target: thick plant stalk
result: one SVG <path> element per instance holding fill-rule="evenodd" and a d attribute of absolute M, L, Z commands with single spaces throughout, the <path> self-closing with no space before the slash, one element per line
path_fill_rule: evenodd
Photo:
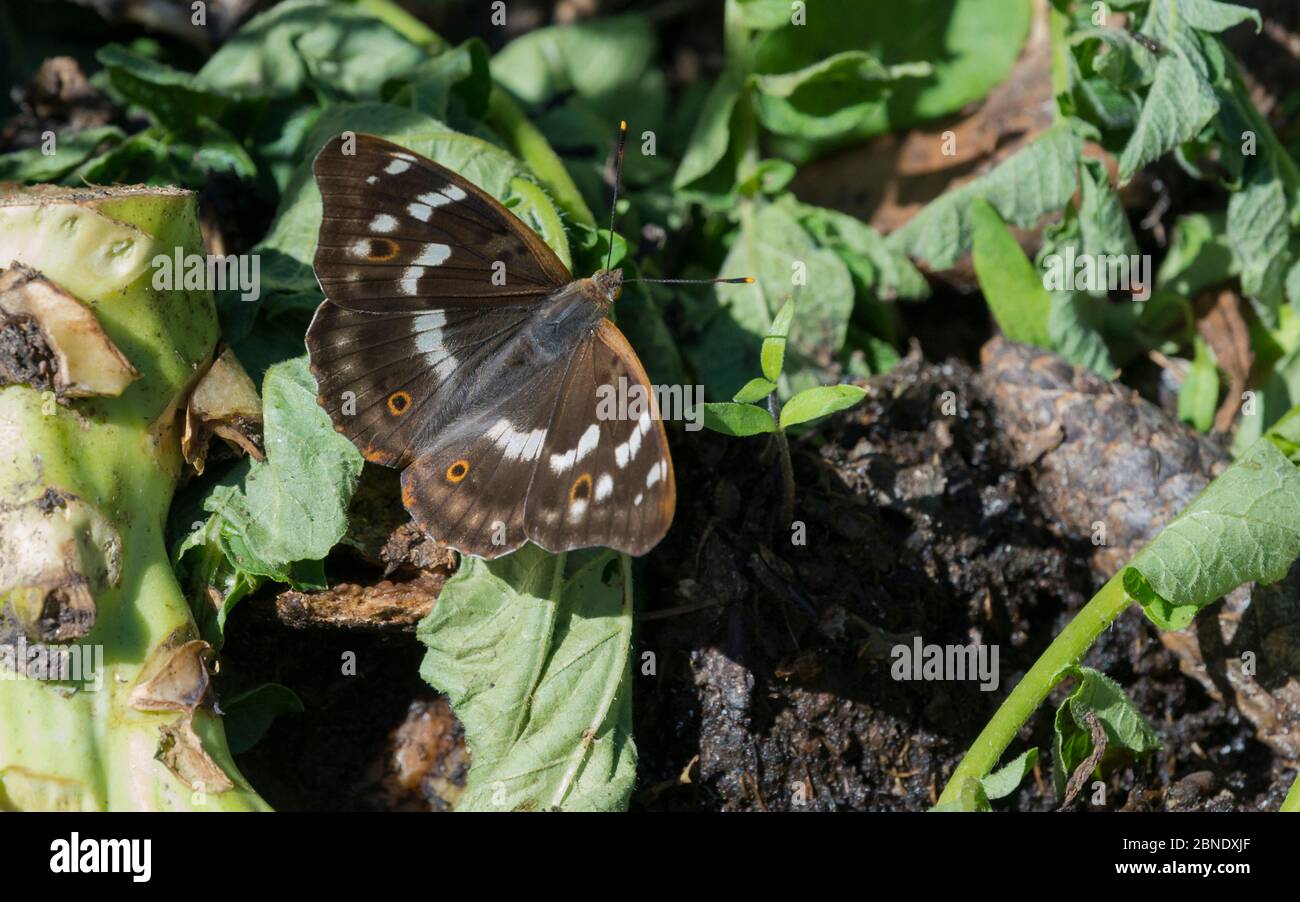
<path fill-rule="evenodd" d="M 155 256 L 202 252 L 193 194 L 161 188 L 61 189 L 43 186 L 0 194 L 0 269 L 26 265 L 88 306 L 113 344 L 140 374 L 118 397 L 64 398 L 23 385 L 0 386 L 0 644 L 90 650 L 81 661 L 93 661 L 96 646 L 102 650 L 101 679 L 93 683 L 14 678 L 0 658 L 0 810 L 246 810 L 267 808 L 234 767 L 219 718 L 201 700 L 208 683 L 192 614 L 172 572 L 164 542 L 164 523 L 181 467 L 180 430 L 186 395 L 215 347 L 218 329 L 210 292 L 153 288 Z M 63 587 L 53 591 L 42 581 L 61 567 Z M 70 598 L 77 600 L 76 616 L 65 616 Z"/>

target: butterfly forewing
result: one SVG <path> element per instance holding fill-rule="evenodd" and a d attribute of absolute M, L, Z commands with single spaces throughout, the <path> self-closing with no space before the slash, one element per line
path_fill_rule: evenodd
<path fill-rule="evenodd" d="M 455 308 L 396 314 L 358 313 L 327 302 L 320 306 L 307 332 L 307 344 L 318 387 L 318 400 L 338 429 L 356 444 L 367 460 L 387 466 L 405 466 L 414 458 L 414 451 L 454 421 L 470 398 L 475 374 L 484 361 L 498 351 L 531 316 L 526 307 L 498 306 L 477 309 Z"/>
<path fill-rule="evenodd" d="M 374 136 L 357 135 L 352 146 L 342 136 L 330 140 L 316 157 L 314 170 L 324 209 L 313 267 L 326 297 L 336 305 L 360 312 L 412 311 L 496 301 L 512 302 L 544 295 L 572 281 L 568 270 L 543 241 L 486 192 L 445 167 Z"/>

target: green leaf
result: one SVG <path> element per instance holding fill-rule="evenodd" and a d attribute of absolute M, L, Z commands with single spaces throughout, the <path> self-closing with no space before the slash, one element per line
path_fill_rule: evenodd
<path fill-rule="evenodd" d="M 979 99 L 1006 77 L 1018 56 L 1032 20 L 1032 4 L 1026 0 L 910 0 L 904 12 L 896 4 L 857 2 L 853 0 L 808 0 L 805 23 L 764 31 L 753 41 L 753 71 L 763 76 L 793 73 L 845 52 L 866 53 L 888 68 L 921 60 L 931 62 L 934 71 L 924 77 L 903 79 L 894 84 L 885 102 L 861 108 L 861 121 L 842 137 L 861 139 L 951 113 Z M 799 163 L 820 146 L 794 138 L 786 140 Z M 863 96 L 855 91 L 846 95 L 845 103 L 859 103 Z"/>
<path fill-rule="evenodd" d="M 1229 280 L 1239 273 L 1237 262 L 1227 237 L 1225 215 L 1221 213 L 1189 214 L 1179 217 L 1175 222 L 1169 250 L 1161 264 L 1157 277 L 1158 285 L 1186 298 L 1196 297 L 1204 288 Z"/>
<path fill-rule="evenodd" d="M 837 137 L 879 118 L 890 89 L 899 79 L 930 75 L 933 71 L 926 63 L 885 67 L 871 54 L 858 50 L 850 50 L 828 56 L 792 72 L 752 76 L 755 110 L 764 126 L 772 132 L 814 139 Z"/>
<path fill-rule="evenodd" d="M 1171 52 L 1161 58 L 1156 67 L 1155 77 L 1141 110 L 1138 122 L 1121 155 L 1119 163 L 1119 176 L 1121 184 L 1127 183 L 1137 171 L 1197 135 L 1218 111 L 1219 106 L 1213 90 L 1199 71 L 1182 55 Z"/>
<path fill-rule="evenodd" d="M 491 562 L 463 556 L 458 572 L 444 587 L 432 612 L 419 625 L 416 636 L 429 648 L 420 673 L 432 686 L 446 693 L 464 729 L 473 764 L 458 810 L 620 810 L 626 807 L 635 778 L 636 756 L 631 727 L 631 669 L 632 606 L 627 559 L 602 549 L 552 556 L 531 545 Z"/>
<path fill-rule="evenodd" d="M 776 383 L 765 378 L 758 377 L 751 380 L 733 397 L 733 401 L 742 404 L 754 404 L 765 400 L 777 388 Z"/>
<path fill-rule="evenodd" d="M 1053 292 L 1051 298 L 1051 308 L 1047 325 L 1051 348 L 1062 358 L 1073 364 L 1090 369 L 1107 379 L 1114 378 L 1117 368 L 1105 337 L 1106 313 L 1110 306 L 1105 298 L 1094 298 L 1083 292 Z"/>
<path fill-rule="evenodd" d="M 423 62 L 427 52 L 398 33 L 382 21 L 352 5 L 312 0 L 290 0 L 263 12 L 246 23 L 217 50 L 197 74 L 199 85 L 229 94 L 248 94 L 284 97 L 296 95 L 313 81 L 314 76 L 328 79 L 330 88 L 354 99 L 375 99 L 385 81 Z"/>
<path fill-rule="evenodd" d="M 1148 755 L 1161 747 L 1158 737 L 1120 687 L 1113 680 L 1092 668 L 1072 666 L 1066 669 L 1058 679 L 1070 676 L 1077 680 L 1074 689 L 1057 710 L 1055 719 L 1054 780 L 1058 800 L 1063 802 L 1067 782 L 1078 766 L 1088 759 L 1093 750 L 1091 731 L 1086 718 L 1087 714 L 1095 715 L 1106 733 L 1106 749 L 1103 763 Z"/>
<path fill-rule="evenodd" d="M 303 703 L 291 689 L 278 683 L 266 683 L 229 698 L 222 696 L 221 705 L 227 741 L 232 754 L 239 755 L 253 748 L 263 737 L 278 716 L 289 713 L 302 713 L 304 709 Z"/>
<path fill-rule="evenodd" d="M 269 369 L 263 385 L 265 462 L 247 461 L 246 474 L 237 485 L 217 485 L 204 500 L 204 509 L 220 517 L 222 547 L 237 565 L 248 572 L 285 582 L 290 581 L 289 567 L 296 561 L 323 559 L 346 532 L 348 507 L 362 468 L 362 457 L 350 441 L 335 431 L 328 415 L 316 402 L 317 388 L 304 356 Z"/>
<path fill-rule="evenodd" d="M 1201 31 L 1219 33 L 1248 20 L 1255 22 L 1257 34 L 1262 28 L 1262 19 L 1259 11 L 1236 4 L 1221 2 L 1217 0 L 1155 0 L 1153 14 L 1158 10 L 1168 10 L 1169 17 L 1178 16 L 1189 26 Z"/>
<path fill-rule="evenodd" d="M 1163 630 L 1181 629 L 1191 623 L 1200 609 L 1244 583 L 1252 581 L 1270 583 L 1282 580 L 1300 551 L 1300 472 L 1267 436 L 1258 440 L 1137 555 L 1123 573 L 1124 590 L 1141 604 L 1148 617 Z"/>
<path fill-rule="evenodd" d="M 673 180 L 673 188 L 680 190 L 711 173 L 726 158 L 730 140 L 732 115 L 741 96 L 741 83 L 729 70 L 722 73 L 712 87 L 696 122 L 687 147 Z"/>
<path fill-rule="evenodd" d="M 123 132 L 114 125 L 82 130 L 67 137 L 56 136 L 53 154 L 45 155 L 40 145 L 0 155 L 0 181 L 7 180 L 35 183 L 57 181 L 85 162 L 103 145 L 110 147 L 120 143 L 124 137 Z"/>
<path fill-rule="evenodd" d="M 885 300 L 923 298 L 929 296 L 929 286 L 924 277 L 904 254 L 889 244 L 884 236 L 868 225 L 852 216 L 832 210 L 798 203 L 796 207 L 801 222 L 822 246 L 835 251 L 855 275 L 878 297 Z"/>
<path fill-rule="evenodd" d="M 760 355 L 761 367 L 765 377 L 774 383 L 779 379 L 783 368 L 786 346 L 795 310 L 795 300 L 793 294 L 782 306 L 774 318 L 762 343 Z"/>
<path fill-rule="evenodd" d="M 704 405 L 704 425 L 711 430 L 727 435 L 741 437 L 774 432 L 776 425 L 770 413 L 764 408 L 745 403 L 711 402 Z"/>
<path fill-rule="evenodd" d="M 1039 751 L 1037 747 L 1031 747 L 1000 769 L 981 779 L 986 798 L 990 800 L 999 799 L 1011 794 L 1020 784 L 1025 777 L 1032 772 L 1037 762 Z"/>
<path fill-rule="evenodd" d="M 584 98 L 599 99 L 614 95 L 643 74 L 657 51 L 656 34 L 643 15 L 626 14 L 570 24 L 532 29 L 512 41 L 493 57 L 491 67 L 495 80 L 526 103 L 541 104 L 567 92 L 576 92 Z"/>
<path fill-rule="evenodd" d="M 385 83 L 383 87 L 383 98 L 388 102 L 414 109 L 444 121 L 481 120 L 487 113 L 492 86 L 488 49 L 481 40 L 475 38 L 426 60 Z"/>
<path fill-rule="evenodd" d="M 1191 425 L 1200 432 L 1210 432 L 1218 405 L 1220 381 L 1212 350 L 1204 340 L 1197 336 L 1195 340 L 1195 356 L 1179 392 L 1178 401 L 1178 419 Z"/>
<path fill-rule="evenodd" d="M 1081 202 L 1078 213 L 1081 243 L 1080 252 L 1092 256 L 1113 255 L 1136 255 L 1139 250 L 1125 211 L 1117 193 L 1111 188 L 1105 165 L 1098 160 L 1089 158 L 1083 160 L 1080 167 Z"/>
<path fill-rule="evenodd" d="M 932 270 L 951 268 L 972 245 L 974 228 L 969 208 L 974 197 L 983 197 L 993 206 L 1004 221 L 1021 228 L 1032 228 L 1042 216 L 1063 209 L 1076 191 L 1082 139 L 1071 130 L 1068 123 L 1061 123 L 1047 130 L 1030 144 L 1002 163 L 990 173 L 934 200 L 902 228 L 890 235 L 887 241 L 893 249 L 928 262 Z"/>
<path fill-rule="evenodd" d="M 780 425 L 783 430 L 795 425 L 850 408 L 860 402 L 867 394 L 865 389 L 851 385 L 816 386 L 798 393 L 782 406 L 780 418 Z"/>
<path fill-rule="evenodd" d="M 1243 294 L 1275 310 L 1283 301 L 1286 273 L 1290 265 L 1288 246 L 1290 234 L 1289 207 L 1283 182 L 1270 167 L 1256 165 L 1241 190 L 1233 193 L 1228 201 L 1227 220 L 1227 238 L 1238 263 Z"/>
<path fill-rule="evenodd" d="M 157 122 L 171 128 L 193 126 L 200 117 L 215 117 L 226 107 L 227 100 L 197 82 L 195 76 L 133 52 L 125 47 L 109 43 L 97 51 L 96 58 L 108 74 L 111 87 L 127 100 L 148 111 Z"/>
<path fill-rule="evenodd" d="M 711 397 L 730 397 L 761 364 L 759 339 L 765 337 L 779 306 L 802 280 L 798 325 L 788 343 L 783 368 L 787 378 L 813 383 L 826 381 L 827 369 L 816 360 L 843 347 L 854 300 L 854 288 L 848 269 L 836 253 L 818 246 L 786 204 L 754 200 L 741 203 L 741 227 L 721 268 L 721 276 L 755 276 L 755 284 L 717 285 L 714 292 L 722 309 L 695 345 L 686 347 Z"/>
<path fill-rule="evenodd" d="M 758 30 L 771 30 L 792 24 L 793 4 L 788 0 L 736 0 L 740 19 L 747 28 Z"/>
<path fill-rule="evenodd" d="M 1048 320 L 1051 308 L 1051 298 L 1038 271 L 1026 256 L 1019 243 L 991 205 L 980 196 L 971 200 L 970 214 L 973 228 L 973 263 L 977 278 L 992 314 L 1005 335 L 1013 341 L 1050 349 L 1051 341 L 1048 329 Z"/>

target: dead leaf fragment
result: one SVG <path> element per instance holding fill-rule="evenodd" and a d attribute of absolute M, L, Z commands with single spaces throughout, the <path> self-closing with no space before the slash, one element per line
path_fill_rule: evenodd
<path fill-rule="evenodd" d="M 372 586 L 341 584 L 324 591 L 313 592 L 285 591 L 276 598 L 276 613 L 282 623 L 298 629 L 323 626 L 353 629 L 380 630 L 387 629 L 410 630 L 431 611 L 438 594 L 449 576 L 444 572 L 419 571 L 412 579 L 399 582 L 384 580 Z"/>
<path fill-rule="evenodd" d="M 1231 289 L 1223 289 L 1206 294 L 1196 300 L 1200 315 L 1197 324 L 1198 332 L 1214 352 L 1216 363 L 1228 376 L 1228 393 L 1214 418 L 1214 430 L 1220 432 L 1229 432 L 1241 407 L 1242 395 L 1246 388 L 1254 362 L 1254 357 L 1248 324 L 1242 314 L 1239 295 Z"/>
<path fill-rule="evenodd" d="M 207 695 L 210 680 L 205 657 L 212 647 L 206 642 L 195 638 L 176 647 L 158 649 L 157 662 L 149 662 L 144 670 L 148 676 L 137 683 L 130 696 L 130 703 L 133 708 L 143 711 L 164 711 L 173 710 L 189 713 L 199 706 Z"/>
<path fill-rule="evenodd" d="M 36 271 L 20 264 L 0 273 L 0 323 L 7 323 L 8 341 L 15 344 L 9 351 L 21 358 L 21 348 L 15 345 L 19 337 L 25 335 L 31 343 L 28 356 L 33 360 L 46 359 L 46 368 L 54 371 L 45 373 L 54 391 L 61 397 L 119 396 L 140 374 L 107 336 L 91 308 Z M 32 327 L 39 331 L 40 345 L 34 344 L 37 334 Z"/>
<path fill-rule="evenodd" d="M 260 461 L 264 460 L 262 445 L 263 418 L 261 400 L 254 384 L 231 349 L 227 346 L 216 358 L 209 369 L 200 379 L 190 395 L 186 410 L 182 450 L 186 462 L 191 464 L 199 474 L 203 473 L 209 445 L 213 436 L 220 437 L 234 448 Z"/>
<path fill-rule="evenodd" d="M 160 726 L 160 741 L 155 758 L 194 791 L 217 794 L 233 788 L 233 781 L 212 759 L 202 745 L 202 740 L 193 729 L 193 714 L 189 713 L 173 723 Z"/>

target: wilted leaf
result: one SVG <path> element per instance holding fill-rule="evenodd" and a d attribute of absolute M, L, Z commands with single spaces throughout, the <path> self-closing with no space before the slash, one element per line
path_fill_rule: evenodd
<path fill-rule="evenodd" d="M 1137 758 L 1161 748 L 1158 737 L 1117 683 L 1100 672 L 1087 667 L 1068 667 L 1063 675 L 1070 675 L 1076 680 L 1076 686 L 1057 711 L 1055 720 L 1054 779 L 1057 798 L 1064 801 L 1066 782 L 1080 764 L 1089 758 L 1094 749 L 1088 715 L 1094 715 L 1105 731 L 1107 760 L 1112 760 L 1116 752 L 1123 750 Z"/>

